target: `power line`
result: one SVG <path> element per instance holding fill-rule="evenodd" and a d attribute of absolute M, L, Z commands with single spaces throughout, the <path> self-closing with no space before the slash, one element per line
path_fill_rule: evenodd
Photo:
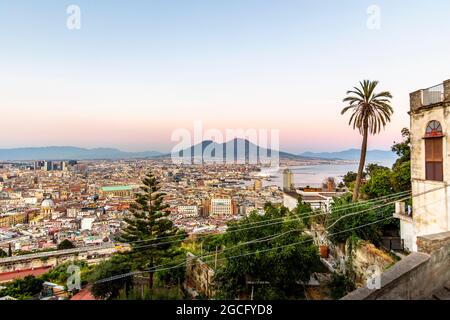
<path fill-rule="evenodd" d="M 162 266 L 167 265 L 167 263 L 162 265 L 156 266 L 149 270 L 132 272 L 125 274 L 119 275 L 104 279 L 99 280 L 94 283 L 102 283 L 112 281 L 126 277 L 143 273 L 163 271 L 178 268 L 182 266 L 188 262 L 184 258 L 183 262 L 175 266 L 165 268 L 161 268 Z M 280 246 L 263 250 L 251 252 L 235 256 L 228 257 L 219 259 L 219 261 L 241 257 L 250 255 L 258 253 L 262 253 L 282 248 L 312 241 L 315 240 L 312 238 L 307 240 L 295 243 Z M 331 236 L 362 228 L 384 221 L 395 219 L 392 217 L 381 219 L 363 225 L 346 229 L 341 231 L 328 234 L 328 237 Z M 241 246 L 259 242 L 268 241 L 272 239 L 266 237 L 249 241 L 248 242 L 239 244 L 225 249 L 221 251 L 221 253 Z M 448 187 L 444 186 L 433 189 L 411 196 L 411 198 L 426 194 Z M 213 256 L 215 254 L 207 254 L 205 255 L 199 256 L 196 258 L 205 258 Z M 368 211 L 368 210 L 365 210 L 358 212 L 350 214 L 352 215 L 358 214 Z M 274 237 L 279 237 L 289 232 L 286 232 L 283 234 L 274 235 Z M 325 230 L 329 230 L 336 223 L 334 223 Z M 396 201 L 385 204 L 383 206 L 390 205 Z M 445 200 L 445 196 L 444 198 L 433 203 L 439 202 Z M 421 208 L 426 206 L 430 204 L 423 205 Z M 291 230 L 290 232 L 293 232 L 297 230 Z M 350 216 L 346 215 L 345 217 Z M 410 198 L 408 197 L 404 199 Z"/>
<path fill-rule="evenodd" d="M 178 268 L 182 266 L 188 262 L 184 258 L 183 262 L 177 265 L 165 268 L 159 268 L 168 264 L 160 265 L 148 270 L 132 272 L 103 279 L 97 281 L 93 284 L 96 284 L 113 281 L 134 275 L 151 272 L 157 272 L 170 270 Z M 247 256 L 259 253 L 263 253 L 291 246 L 302 244 L 313 241 L 315 240 L 311 238 L 306 240 L 294 243 L 279 246 L 272 248 L 256 251 L 254 251 L 247 253 L 218 259 L 217 261 L 219 261 Z M 368 226 L 374 224 L 387 220 L 394 219 L 391 217 L 382 219 L 360 226 L 341 231 L 329 235 L 335 235 L 341 233 L 350 231 Z M 210 254 L 208 255 L 200 256 L 196 258 L 206 258 L 215 254 Z M 232 247 L 228 249 L 232 249 L 236 247 Z M 224 249 L 221 253 L 225 251 Z"/>
<path fill-rule="evenodd" d="M 256 229 L 269 226 L 281 224 L 286 222 L 297 221 L 301 220 L 306 217 L 298 217 L 290 219 L 286 219 L 286 217 L 284 217 L 282 221 L 262 225 L 258 226 L 248 227 L 250 228 L 237 229 L 226 231 L 229 232 L 236 232 L 246 230 Z M 184 239 L 177 239 L 179 240 L 175 240 L 164 242 L 151 244 L 134 247 L 133 249 L 138 249 L 150 247 L 155 247 L 167 244 L 184 241 Z M 399 200 L 394 200 L 396 201 L 392 202 L 372 208 L 357 212 L 354 214 L 366 212 L 371 210 L 383 207 L 394 203 Z M 322 214 L 314 214 L 316 215 L 307 216 L 310 217 L 321 215 L 324 215 Z M 408 198 L 403 198 L 406 199 Z"/>
<path fill-rule="evenodd" d="M 227 232 L 235 232 L 269 226 L 281 223 L 283 223 L 286 217 L 282 217 L 278 218 L 275 218 L 263 221 L 251 222 L 249 223 L 241 224 L 242 228 L 227 230 Z M 360 206 L 369 204 L 373 202 L 385 201 L 391 198 L 398 197 L 401 195 L 412 192 L 409 190 L 394 194 L 373 199 L 361 202 L 340 206 L 332 212 L 339 212 L 345 210 L 349 210 L 349 207 L 353 207 L 352 209 Z M 307 213 L 315 212 L 311 210 L 300 215 L 291 220 L 298 220 L 297 218 L 301 219 L 323 215 L 327 215 L 330 213 L 324 212 L 307 215 Z M 142 242 L 155 241 L 163 239 L 175 238 L 183 235 L 181 234 L 177 235 L 168 236 L 164 237 L 160 237 L 153 239 L 140 240 L 128 242 L 126 244 L 138 243 Z M 246 228 L 244 227 L 248 225 L 262 225 L 257 227 Z M 267 223 L 272 221 L 281 221 L 278 223 L 269 224 Z M 196 237 L 206 237 L 210 235 L 200 235 Z M 171 242 L 160 243 L 162 244 L 166 244 Z M 145 246 L 134 247 L 136 248 L 140 248 Z M 181 241 L 177 240 L 175 241 Z"/>

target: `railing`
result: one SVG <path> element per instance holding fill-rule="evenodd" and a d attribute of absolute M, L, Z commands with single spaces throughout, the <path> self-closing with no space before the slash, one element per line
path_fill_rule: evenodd
<path fill-rule="evenodd" d="M 405 202 L 397 201 L 395 204 L 395 210 L 394 217 L 398 218 L 402 217 L 413 218 L 413 213 L 411 205 L 407 205 Z"/>
<path fill-rule="evenodd" d="M 427 89 L 423 89 L 422 92 L 422 105 L 424 106 L 428 106 L 434 104 L 439 103 L 444 101 L 444 87 L 443 83 L 438 85 L 434 86 Z"/>

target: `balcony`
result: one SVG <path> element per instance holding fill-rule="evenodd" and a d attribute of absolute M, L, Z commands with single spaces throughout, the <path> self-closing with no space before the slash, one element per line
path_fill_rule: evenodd
<path fill-rule="evenodd" d="M 406 221 L 412 222 L 413 220 L 413 216 L 412 207 L 404 202 L 396 202 L 395 205 L 395 209 L 394 218 L 397 218 L 401 220 Z"/>
<path fill-rule="evenodd" d="M 443 102 L 444 100 L 444 84 L 440 84 L 426 89 L 421 90 L 422 94 L 422 106 L 427 106 Z"/>
<path fill-rule="evenodd" d="M 415 91 L 410 94 L 410 111 L 413 112 L 420 110 L 423 107 L 438 106 L 444 103 L 450 103 L 450 79 L 440 84 L 428 88 Z"/>

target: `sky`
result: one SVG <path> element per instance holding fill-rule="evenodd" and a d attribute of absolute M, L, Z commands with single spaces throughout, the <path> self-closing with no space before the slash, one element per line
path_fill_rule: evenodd
<path fill-rule="evenodd" d="M 379 90 L 389 90 L 394 96 L 392 103 L 395 112 L 387 129 L 369 140 L 369 149 L 386 149 L 401 138 L 400 129 L 409 126 L 409 92 L 429 87 L 450 78 L 450 42 L 444 39 L 450 32 L 450 2 L 446 0 L 421 1 L 333 0 L 180 0 L 114 1 L 0 0 L 0 148 L 42 146 L 112 147 L 127 151 L 159 150 L 168 152 L 176 143 L 170 139 L 176 129 L 193 130 L 194 122 L 200 120 L 205 129 L 250 129 L 280 130 L 280 144 L 283 151 L 299 153 L 305 151 L 334 151 L 360 147 L 362 137 L 348 125 L 349 116 L 340 116 L 346 92 L 365 78 L 380 81 Z M 68 29 L 67 21 L 72 15 L 65 10 L 73 3 L 80 8 L 80 29 Z M 369 8 L 374 5 L 379 9 L 379 20 Z"/>

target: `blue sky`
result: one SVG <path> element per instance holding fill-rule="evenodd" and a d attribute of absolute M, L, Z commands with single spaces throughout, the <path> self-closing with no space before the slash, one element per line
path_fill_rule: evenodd
<path fill-rule="evenodd" d="M 0 147 L 64 145 L 116 147 L 126 150 L 171 149 L 170 134 L 177 128 L 192 128 L 193 121 L 202 120 L 206 128 L 257 128 L 280 129 L 282 148 L 291 152 L 346 149 L 360 146 L 360 137 L 347 126 L 347 117 L 339 116 L 345 91 L 363 79 L 375 79 L 381 81 L 380 88 L 390 90 L 394 96 L 393 105 L 396 112 L 387 130 L 370 140 L 370 147 L 387 149 L 399 137 L 401 128 L 408 125 L 409 92 L 439 83 L 450 77 L 450 42 L 444 40 L 450 31 L 450 2 L 446 0 L 427 1 L 374 1 L 348 0 L 308 1 L 244 0 L 174 1 L 15 1 L 1 0 L 0 8 L 0 101 L 5 139 L 0 140 Z M 67 8 L 72 3 L 81 8 L 81 30 L 66 29 Z M 381 8 L 381 30 L 367 29 L 367 8 L 374 4 Z"/>

